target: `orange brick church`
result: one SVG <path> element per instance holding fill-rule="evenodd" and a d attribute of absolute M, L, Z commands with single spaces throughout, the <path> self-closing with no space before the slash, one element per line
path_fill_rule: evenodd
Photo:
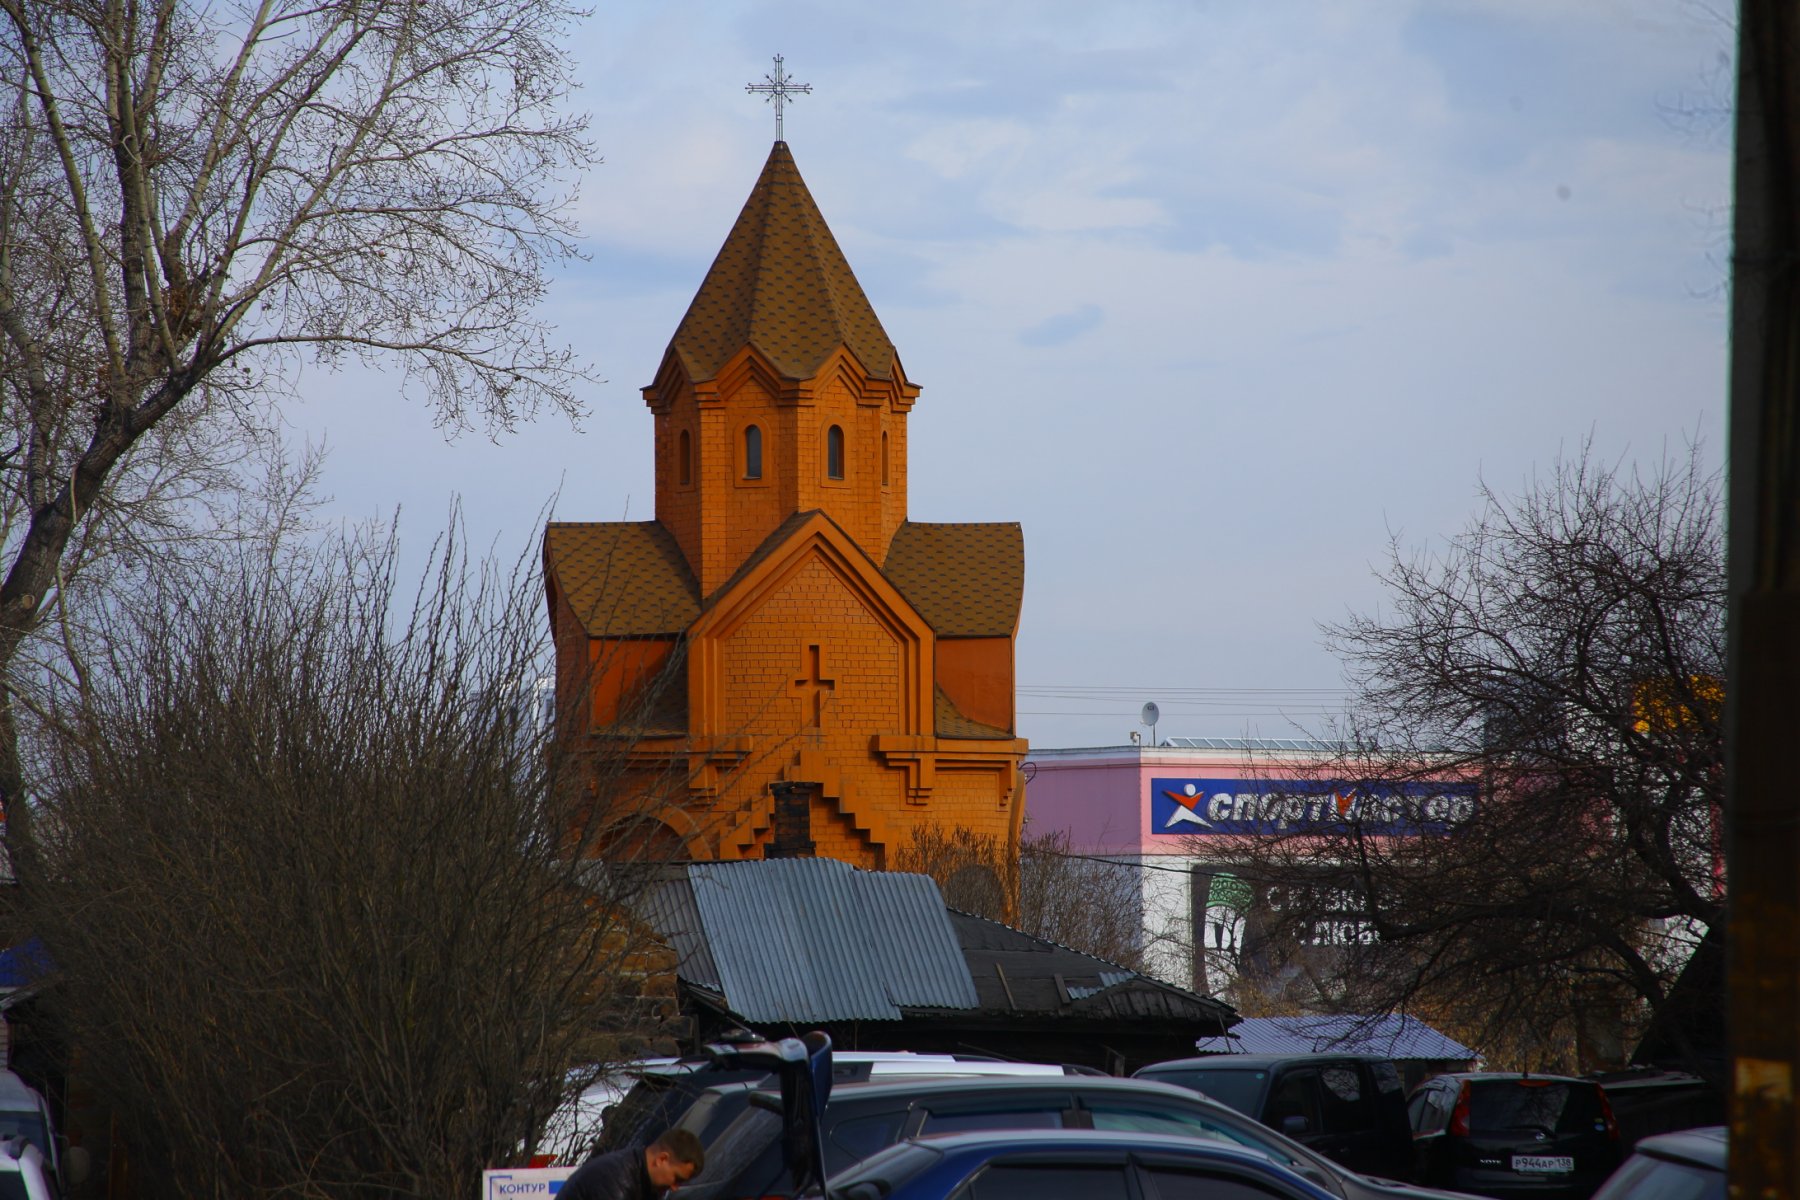
<path fill-rule="evenodd" d="M 920 523 L 907 520 L 908 417 L 919 394 L 802 180 L 786 143 L 778 142 L 643 394 L 654 416 L 655 520 L 641 522 L 551 523 L 545 532 L 545 571 L 562 707 L 579 706 L 567 735 L 589 745 L 619 736 L 630 714 L 637 770 L 683 783 L 655 815 L 671 851 L 697 861 L 816 854 L 881 869 L 922 823 L 991 835 L 1016 856 L 1024 796 L 1018 768 L 1027 744 L 1014 735 L 1014 646 L 1023 587 L 1023 539 L 1017 523 Z M 648 710 L 634 706 L 648 681 L 675 672 L 675 681 Z"/>

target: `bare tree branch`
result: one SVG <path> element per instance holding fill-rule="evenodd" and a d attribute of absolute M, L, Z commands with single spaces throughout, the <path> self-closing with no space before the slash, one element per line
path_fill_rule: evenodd
<path fill-rule="evenodd" d="M 1279 836 L 1209 841 L 1208 854 L 1261 886 L 1281 886 L 1330 904 L 1295 903 L 1267 919 L 1266 941 L 1312 992 L 1287 999 L 1315 1007 L 1448 1013 L 1490 1043 L 1530 1049 L 1529 1064 L 1574 1066 L 1573 1035 L 1598 1005 L 1615 1031 L 1639 1026 L 1669 1001 L 1674 979 L 1703 940 L 1722 934 L 1726 888 L 1720 838 L 1724 677 L 1724 555 L 1719 476 L 1703 468 L 1697 448 L 1643 475 L 1600 464 L 1586 447 L 1511 498 L 1483 485 L 1481 512 L 1436 554 L 1411 554 L 1396 543 L 1383 576 L 1389 604 L 1381 614 L 1354 614 L 1325 630 L 1357 692 L 1342 734 L 1343 756 L 1326 770 L 1346 796 L 1386 794 L 1448 780 L 1479 786 L 1473 812 L 1451 824 L 1402 834 L 1358 819 L 1305 820 Z M 1364 931 L 1338 946 L 1307 945 L 1306 929 L 1329 911 Z"/>
<path fill-rule="evenodd" d="M 349 358 L 395 363 L 445 426 L 505 429 L 548 408 L 577 418 L 585 367 L 534 314 L 551 263 L 576 253 L 566 207 L 570 176 L 592 160 L 583 120 L 566 112 L 572 66 L 559 41 L 578 10 L 535 0 L 256 0 L 218 5 L 192 0 L 0 0 L 0 76 L 7 84 L 0 124 L 0 423 L 22 469 L 0 472 L 0 688 L 26 687 L 17 658 L 83 555 L 84 530 L 151 521 L 143 546 L 205 523 L 183 507 L 210 487 L 245 484 L 208 453 L 234 459 L 233 434 L 264 448 L 276 427 L 284 355 L 300 351 L 329 366 Z M 14 838 L 27 830 L 12 703 L 0 703 L 0 793 Z M 111 542 L 88 538 L 90 557 Z"/>

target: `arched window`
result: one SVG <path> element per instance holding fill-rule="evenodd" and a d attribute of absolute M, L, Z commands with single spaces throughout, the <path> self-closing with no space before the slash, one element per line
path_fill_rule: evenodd
<path fill-rule="evenodd" d="M 743 477 L 748 480 L 761 480 L 763 473 L 763 436 L 759 425 L 751 424 L 744 428 L 744 456 Z"/>
<path fill-rule="evenodd" d="M 692 460 L 691 437 L 689 430 L 684 429 L 679 432 L 678 445 L 678 478 L 680 485 L 686 486 L 692 483 Z"/>
<path fill-rule="evenodd" d="M 836 480 L 844 480 L 844 433 L 839 425 L 831 425 L 827 432 L 826 460 L 828 478 Z"/>
<path fill-rule="evenodd" d="M 891 485 L 890 457 L 889 446 L 889 434 L 885 429 L 881 435 L 881 484 L 885 487 Z"/>

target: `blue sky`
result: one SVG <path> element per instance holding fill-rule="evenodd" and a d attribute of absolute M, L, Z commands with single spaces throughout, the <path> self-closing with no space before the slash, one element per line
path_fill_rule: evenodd
<path fill-rule="evenodd" d="M 583 179 L 578 203 L 588 259 L 560 276 L 547 314 L 602 374 L 579 430 L 553 417 L 496 442 L 472 433 L 450 441 L 379 376 L 306 374 L 293 433 L 329 443 L 330 513 L 350 520 L 400 510 L 404 540 L 427 544 L 458 493 L 476 534 L 514 553 L 531 543 L 552 491 L 565 520 L 651 516 L 650 419 L 639 394 L 755 178 L 774 134 L 769 107 L 743 92 L 781 52 L 793 77 L 815 88 L 788 108 L 787 141 L 922 396 L 911 417 L 911 515 L 920 520 L 1020 520 L 1026 529 L 1027 587 L 1019 645 L 1020 730 L 1039 746 L 1123 743 L 1145 699 L 1162 704 L 1161 736 L 1290 736 L 1315 727 L 1341 681 L 1317 625 L 1381 603 L 1373 577 L 1391 534 L 1421 548 L 1467 521 L 1478 475 L 1506 490 L 1588 435 L 1606 458 L 1648 461 L 1698 436 L 1716 461 L 1724 452 L 1729 154 L 1730 30 L 1709 7 L 1686 0 L 1393 0 L 1365 3 L 807 3 L 667 0 L 603 5 L 576 33 L 585 107 L 604 163 Z"/>

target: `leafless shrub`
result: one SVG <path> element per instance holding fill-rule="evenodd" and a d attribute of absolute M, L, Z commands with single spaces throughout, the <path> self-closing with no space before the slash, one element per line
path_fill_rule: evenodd
<path fill-rule="evenodd" d="M 1138 971 L 1146 969 L 1146 937 L 1142 920 L 1141 869 L 1137 865 L 1074 855 L 1067 830 L 1053 830 L 1022 838 L 1020 865 L 1020 927 L 1033 934 Z"/>
<path fill-rule="evenodd" d="M 935 823 L 915 825 L 906 843 L 898 848 L 890 865 L 893 870 L 929 875 L 937 883 L 948 907 L 998 921 L 1009 921 L 1017 917 L 1014 897 L 1019 873 L 997 838 L 960 826 L 949 829 Z"/>
<path fill-rule="evenodd" d="M 534 686 L 548 666 L 536 577 L 468 561 L 451 537 L 409 603 L 398 594 L 392 538 L 350 538 L 266 558 L 240 557 L 118 605 L 116 639 L 82 693 L 65 694 L 32 759 L 41 776 L 42 872 L 23 883 L 27 915 L 59 968 L 55 996 L 95 1087 L 120 1117 L 144 1195 L 341 1197 L 472 1196 L 481 1167 L 515 1162 L 557 1105 L 590 1078 L 577 1069 L 640 1052 L 666 1002 L 652 981 L 666 961 L 625 909 L 654 864 L 595 870 L 586 854 L 649 843 L 637 835 L 657 798 L 642 791 L 603 807 L 585 782 L 603 763 L 567 770 Z"/>
<path fill-rule="evenodd" d="M 939 885 L 948 907 L 1010 924 L 1023 931 L 1138 971 L 1144 968 L 1145 955 L 1137 866 L 1076 856 L 1071 852 L 1067 833 L 1059 830 L 1022 838 L 1017 861 L 1008 856 L 998 839 L 960 827 L 947 830 L 935 823 L 916 826 L 907 843 L 896 852 L 893 869 L 930 875 Z"/>

